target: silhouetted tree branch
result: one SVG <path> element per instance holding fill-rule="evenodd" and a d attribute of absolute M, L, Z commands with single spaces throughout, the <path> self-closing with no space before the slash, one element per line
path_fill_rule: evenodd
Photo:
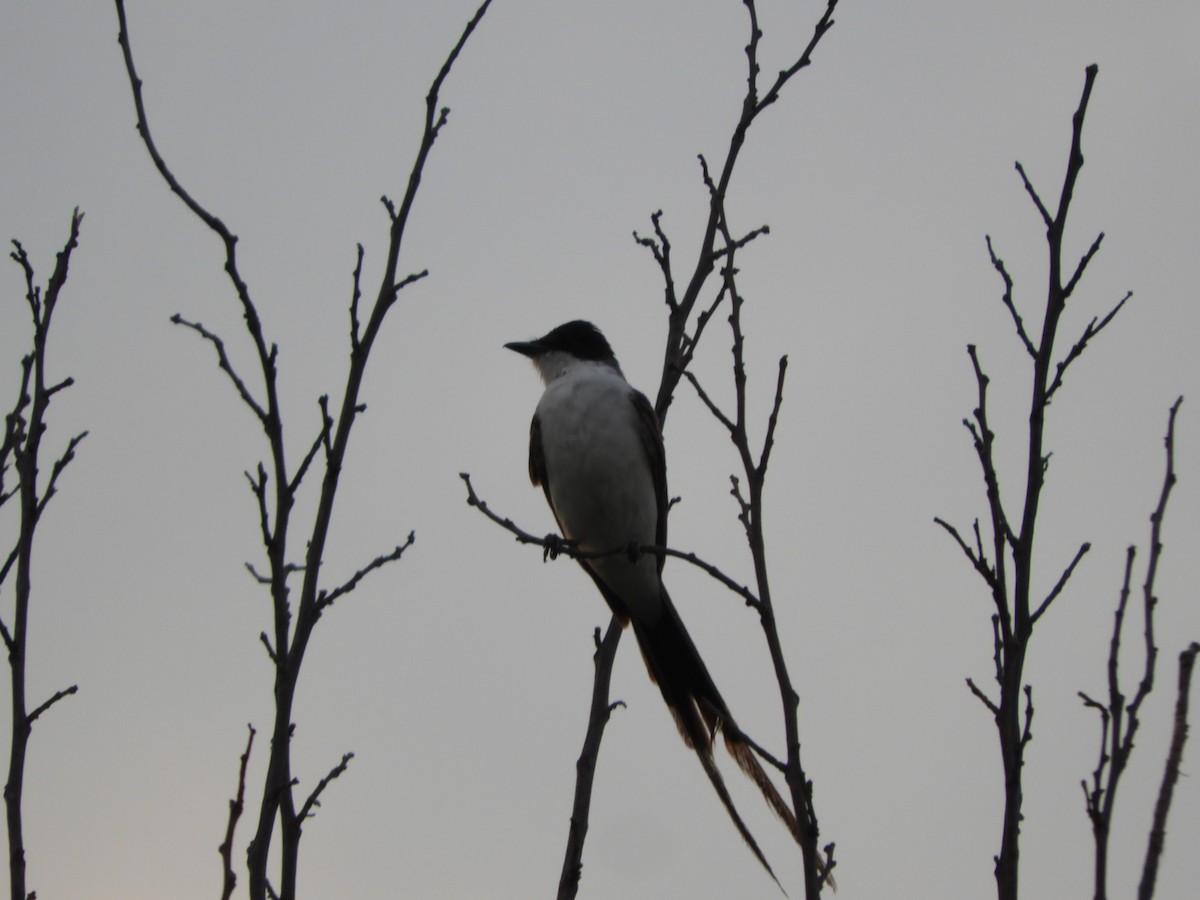
<path fill-rule="evenodd" d="M 1171 406 L 1165 441 L 1166 471 L 1157 506 L 1151 515 L 1150 553 L 1142 592 L 1144 659 L 1141 678 L 1131 700 L 1122 692 L 1119 671 L 1121 643 L 1136 551 L 1132 544 L 1127 551 L 1123 580 L 1115 613 L 1107 666 L 1108 698 L 1102 703 L 1080 691 L 1085 705 L 1098 711 L 1101 719 L 1100 750 L 1090 789 L 1086 781 L 1082 782 L 1086 808 L 1095 841 L 1094 900 L 1107 900 L 1108 852 L 1117 788 L 1131 756 L 1139 727 L 1141 706 L 1153 690 L 1158 649 L 1155 643 L 1154 614 L 1157 603 L 1155 584 L 1162 548 L 1162 525 L 1169 497 L 1176 480 L 1174 469 L 1174 438 L 1176 417 L 1182 401 L 1182 396 Z M 1157 830 L 1162 833 L 1165 829 L 1165 815 Z"/>
<path fill-rule="evenodd" d="M 1138 893 L 1138 900 L 1151 900 L 1154 894 L 1158 867 L 1165 841 L 1165 830 L 1175 784 L 1179 778 L 1182 755 L 1188 732 L 1188 714 L 1191 679 L 1197 656 L 1200 652 L 1200 642 L 1193 642 L 1180 655 L 1177 695 L 1172 737 L 1153 817 L 1153 823 L 1149 834 L 1147 851 Z"/>
<path fill-rule="evenodd" d="M 221 898 L 227 900 L 232 897 L 237 881 L 232 861 L 232 849 L 236 826 L 244 809 L 244 799 L 246 783 L 246 774 L 253 743 L 256 732 L 252 725 L 248 725 L 248 736 L 245 750 L 240 758 L 237 786 L 235 797 L 229 801 L 229 813 L 225 837 L 218 849 L 222 862 L 223 886 Z"/>
<path fill-rule="evenodd" d="M 86 431 L 71 437 L 42 485 L 38 483 L 50 404 L 54 395 L 73 384 L 72 378 L 48 384 L 48 344 L 52 319 L 67 279 L 72 252 L 76 249 L 83 215 L 77 207 L 72 214 L 69 237 L 57 257 L 55 267 L 44 289 L 37 285 L 34 267 L 23 245 L 14 238 L 10 255 L 22 270 L 33 332 L 30 352 L 22 358 L 19 387 L 14 405 L 6 415 L 0 450 L 0 506 L 17 496 L 19 518 L 16 543 L 0 568 L 0 587 L 15 567 L 14 601 L 11 627 L 0 619 L 0 632 L 7 650 L 11 679 L 11 733 L 9 767 L 4 790 L 6 813 L 11 899 L 18 900 L 33 898 L 36 893 L 27 891 L 22 803 L 28 743 L 34 722 L 60 700 L 77 692 L 77 684 L 60 690 L 29 712 L 26 691 L 29 610 L 32 594 L 33 551 L 37 527 L 51 498 L 56 494 L 59 476 L 72 461 Z M 5 475 L 14 469 L 17 483 L 10 489 L 5 489 Z"/>
<path fill-rule="evenodd" d="M 724 161 L 716 178 L 710 177 L 703 161 L 705 181 L 709 187 L 710 202 L 707 220 L 695 262 L 681 294 L 677 290 L 678 281 L 671 265 L 670 244 L 661 223 L 662 211 L 652 217 L 656 238 L 649 238 L 633 233 L 639 243 L 651 249 L 664 277 L 665 301 L 668 308 L 668 330 L 659 388 L 654 405 L 660 421 L 664 423 L 677 386 L 690 362 L 701 334 L 713 310 L 707 309 L 693 321 L 693 311 L 717 263 L 729 251 L 721 244 L 720 218 L 739 155 L 751 126 L 760 114 L 777 100 L 784 85 L 798 72 L 809 65 L 818 44 L 834 23 L 833 16 L 839 0 L 827 0 L 826 9 L 814 27 L 809 43 L 794 63 L 780 72 L 765 94 L 760 94 L 760 69 L 758 50 L 763 33 L 759 26 L 755 0 L 742 0 L 748 11 L 750 37 L 745 49 L 747 60 L 747 87 L 739 117 L 734 126 Z"/>
<path fill-rule="evenodd" d="M 439 104 L 440 90 L 458 56 L 492 1 L 484 0 L 445 59 L 428 92 L 422 136 L 399 208 L 385 196 L 382 201 L 390 220 L 389 241 L 383 276 L 365 322 L 360 319 L 362 248 L 358 246 L 349 307 L 350 362 L 339 410 L 331 416 L 327 396 L 319 400 L 321 419 L 316 438 L 306 444 L 306 454 L 294 473 L 289 467 L 278 390 L 278 347 L 267 340 L 248 286 L 239 272 L 236 235 L 182 186 L 158 150 L 150 130 L 143 95 L 143 85 L 134 64 L 123 0 L 115 0 L 119 26 L 118 36 L 132 92 L 138 131 L 152 160 L 166 184 L 219 238 L 224 250 L 224 267 L 236 294 L 248 332 L 255 349 L 263 386 L 255 392 L 233 366 L 222 339 L 199 323 L 176 316 L 171 320 L 195 331 L 215 348 L 219 365 L 233 383 L 242 402 L 253 412 L 265 432 L 270 460 L 246 475 L 257 503 L 268 574 L 260 575 L 250 566 L 252 576 L 269 586 L 272 603 L 273 639 L 264 632 L 261 638 L 275 669 L 275 714 L 268 765 L 256 832 L 247 851 L 251 900 L 276 895 L 267 878 L 268 855 L 275 827 L 279 822 L 281 869 L 279 898 L 294 900 L 301 828 L 328 782 L 343 772 L 353 754 L 346 754 L 297 810 L 289 746 L 294 727 L 291 719 L 298 677 L 312 631 L 324 611 L 339 597 L 353 590 L 365 575 L 400 557 L 413 538 L 369 563 L 335 587 L 323 590 L 320 581 L 336 495 L 353 425 L 365 408 L 358 398 L 370 352 L 399 291 L 428 274 L 399 275 L 400 254 L 409 216 L 428 156 L 450 112 Z M 290 560 L 289 528 L 299 486 L 318 457 L 324 464 L 314 523 L 304 542 L 303 565 Z M 289 576 L 301 575 L 298 602 L 292 604 Z"/>
<path fill-rule="evenodd" d="M 605 726 L 614 709 L 625 704 L 621 701 L 608 702 L 612 668 L 622 630 L 620 621 L 613 617 L 602 639 L 600 627 L 595 629 L 594 681 L 589 722 L 582 750 L 576 764 L 577 774 L 567 845 L 557 893 L 558 897 L 575 896 L 582 872 L 582 852 L 589 824 L 591 796 L 595 770 Z"/>
<path fill-rule="evenodd" d="M 761 447 L 756 453 L 750 442 L 747 415 L 747 378 L 741 313 L 744 300 L 737 286 L 736 250 L 746 242 L 733 239 L 723 205 L 717 220 L 726 252 L 726 262 L 721 272 L 723 279 L 722 292 L 729 298 L 732 366 L 735 395 L 735 413 L 730 417 L 711 400 L 692 371 L 684 373 L 714 417 L 728 431 L 742 466 L 742 476 L 731 476 L 732 491 L 755 569 L 759 602 L 756 606 L 779 687 L 787 753 L 783 768 L 799 830 L 798 838 L 804 860 L 806 897 L 816 898 L 827 883 L 835 887 L 832 877 L 834 843 L 826 845 L 823 856 L 819 846 L 819 827 L 813 799 L 813 786 L 801 763 L 798 718 L 799 696 L 792 683 L 779 636 L 771 595 L 763 522 L 765 481 L 783 396 L 787 365 L 786 355 L 779 360 L 773 401 Z M 717 202 L 719 196 L 714 190 L 712 199 Z"/>
<path fill-rule="evenodd" d="M 939 518 L 934 521 L 949 533 L 985 583 L 993 601 L 994 668 L 1000 699 L 992 700 L 970 678 L 967 685 L 992 713 L 997 727 L 1005 780 L 1005 805 L 1000 853 L 994 861 L 999 900 L 1016 900 L 1018 893 L 1019 851 L 1024 753 L 1032 735 L 1032 687 L 1023 682 L 1024 665 L 1034 626 L 1060 594 L 1090 545 L 1083 543 L 1048 594 L 1036 603 L 1032 595 L 1035 530 L 1049 459 L 1044 440 L 1045 417 L 1052 397 L 1061 386 L 1066 369 L 1113 319 L 1129 297 L 1129 293 L 1101 320 L 1094 318 L 1064 357 L 1056 361 L 1055 340 L 1066 305 L 1104 237 L 1099 235 L 1068 276 L 1064 278 L 1063 241 L 1069 209 L 1083 161 L 1081 145 L 1084 120 L 1097 69 L 1095 64 L 1086 68 L 1084 89 L 1074 117 L 1069 155 L 1056 211 L 1052 214 L 1019 161 L 1015 167 L 1045 226 L 1049 266 L 1049 281 L 1040 337 L 1034 342 L 1014 302 L 1012 278 L 988 239 L 988 256 L 1004 283 L 1002 302 L 1013 319 L 1017 334 L 1033 363 L 1033 384 L 1028 425 L 1025 487 L 1019 514 L 1003 501 L 994 456 L 994 436 L 986 409 L 988 380 L 974 345 L 968 347 L 978 389 L 978 402 L 972 419 L 964 419 L 983 472 L 991 532 L 990 550 L 985 548 L 978 521 L 973 525 L 974 539 L 971 543 L 954 526 Z"/>

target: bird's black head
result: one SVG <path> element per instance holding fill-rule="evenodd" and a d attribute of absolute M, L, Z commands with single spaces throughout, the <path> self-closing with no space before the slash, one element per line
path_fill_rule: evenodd
<path fill-rule="evenodd" d="M 583 361 L 606 362 L 615 365 L 616 361 L 610 345 L 599 329 L 591 323 L 583 320 L 575 320 L 559 326 L 543 336 L 532 341 L 507 343 L 505 347 L 533 359 L 554 352 L 566 354 Z"/>

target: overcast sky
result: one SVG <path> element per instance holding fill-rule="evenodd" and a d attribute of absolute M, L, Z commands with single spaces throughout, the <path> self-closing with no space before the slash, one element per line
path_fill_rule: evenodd
<path fill-rule="evenodd" d="M 1062 348 L 1131 289 L 1135 297 L 1072 369 L 1049 414 L 1050 466 L 1035 564 L 1043 593 L 1085 539 L 1093 549 L 1035 634 L 1027 670 L 1037 709 L 1027 759 L 1021 881 L 1031 899 L 1088 895 L 1093 847 L 1078 783 L 1095 767 L 1098 725 L 1075 692 L 1103 693 L 1108 635 L 1127 544 L 1145 545 L 1162 478 L 1167 408 L 1185 393 L 1158 595 L 1159 676 L 1117 804 L 1112 895 L 1133 893 L 1165 753 L 1179 650 L 1200 636 L 1200 329 L 1195 272 L 1200 202 L 1196 4 L 1095 2 L 846 2 L 813 60 L 751 132 L 728 204 L 735 231 L 772 227 L 739 256 L 758 434 L 782 353 L 792 362 L 767 495 L 768 549 L 781 634 L 800 699 L 800 732 L 824 839 L 836 841 L 840 898 L 989 896 L 1003 802 L 994 724 L 963 679 L 992 687 L 990 598 L 933 516 L 967 527 L 985 512 L 982 481 L 963 421 L 976 397 L 966 345 L 975 342 L 988 372 L 1004 495 L 1019 504 L 1029 374 L 983 240 L 988 233 L 1012 274 L 1026 322 L 1040 322 L 1046 276 L 1043 228 L 1012 165 L 1018 158 L 1049 203 L 1057 199 L 1086 65 L 1099 63 L 1067 245 L 1073 257 L 1107 234 L 1066 315 Z M 538 534 L 553 520 L 526 475 L 527 426 L 541 387 L 530 365 L 501 346 L 584 316 L 606 331 L 631 382 L 656 387 L 666 321 L 658 269 L 631 237 L 660 208 L 680 266 L 693 257 L 707 202 L 695 155 L 722 160 L 745 84 L 746 14 L 736 0 L 497 0 L 442 92 L 453 114 L 428 164 L 401 266 L 431 276 L 403 293 L 374 349 L 325 563 L 333 584 L 416 530 L 413 550 L 340 601 L 319 623 L 300 682 L 293 768 L 305 792 L 349 750 L 357 755 L 303 833 L 303 897 L 551 897 L 557 880 L 590 690 L 592 629 L 608 621 L 603 601 L 573 562 L 544 563 L 466 506 L 458 472 L 467 470 L 491 505 Z M 217 240 L 163 185 L 138 139 L 110 3 L 4 2 L 0 57 L 0 236 L 21 238 L 45 281 L 77 205 L 87 213 L 52 335 L 51 370 L 78 383 L 54 399 L 47 452 L 90 430 L 38 534 L 29 660 L 31 703 L 77 682 L 81 686 L 34 728 L 25 793 L 29 885 L 43 898 L 216 897 L 218 853 L 247 721 L 259 728 L 248 792 L 258 803 L 271 720 L 271 668 L 257 635 L 270 624 L 268 598 L 242 566 L 262 559 L 254 502 L 242 473 L 265 455 L 263 436 L 201 339 L 168 321 L 177 312 L 222 334 L 247 381 L 259 383 Z M 366 248 L 365 285 L 380 277 L 388 222 L 379 195 L 400 197 L 418 141 L 425 91 L 476 2 L 129 2 L 130 26 L 153 131 L 177 177 L 239 236 L 240 263 L 271 340 L 278 342 L 290 457 L 297 461 L 318 427 L 317 395 L 341 393 L 355 242 Z M 730 824 L 627 640 L 614 672 L 615 713 L 600 756 L 581 897 L 778 897 Z M 674 546 L 694 550 L 743 581 L 752 577 L 727 483 L 738 462 L 723 432 L 684 384 L 666 428 Z M 757 620 L 731 593 L 677 562 L 665 579 L 740 725 L 782 755 L 778 702 Z M 1184 777 L 1176 792 L 1158 896 L 1186 897 L 1200 880 L 1200 784 Z M 762 0 L 764 77 L 791 63 L 824 4 Z M 0 397 L 11 398 L 29 335 L 20 270 L 9 262 L 0 281 Z M 800 857 L 783 828 L 726 765 L 739 805 L 792 897 L 803 892 Z M 696 370 L 716 398 L 729 400 L 728 335 L 714 322 Z M 237 838 L 239 870 L 254 818 L 248 813 Z M 293 534 L 312 520 L 310 489 Z"/>

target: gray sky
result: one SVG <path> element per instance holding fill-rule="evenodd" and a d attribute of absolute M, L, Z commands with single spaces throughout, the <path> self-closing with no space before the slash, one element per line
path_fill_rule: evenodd
<path fill-rule="evenodd" d="M 962 679 L 991 686 L 990 600 L 934 516 L 965 526 L 984 511 L 981 476 L 962 422 L 976 396 L 965 344 L 975 342 L 990 376 L 1001 476 L 1016 504 L 1029 376 L 983 242 L 991 233 L 1028 321 L 1040 321 L 1045 271 L 1041 224 L 1012 166 L 1019 158 L 1049 203 L 1056 199 L 1086 64 L 1099 63 L 1067 245 L 1079 255 L 1101 229 L 1107 237 L 1066 315 L 1062 346 L 1132 289 L 1134 299 L 1070 372 L 1049 419 L 1051 464 L 1036 564 L 1045 591 L 1084 539 L 1094 548 L 1036 633 L 1027 671 L 1037 709 L 1027 764 L 1022 876 L 1027 898 L 1081 896 L 1090 889 L 1091 839 L 1078 782 L 1094 768 L 1098 725 L 1075 691 L 1099 692 L 1125 546 L 1144 543 L 1161 481 L 1167 407 L 1182 392 L 1177 469 L 1159 581 L 1159 681 L 1118 800 L 1112 894 L 1133 892 L 1165 750 L 1178 652 L 1200 634 L 1196 560 L 1200 536 L 1200 372 L 1194 254 L 1200 242 L 1195 4 L 933 2 L 847 3 L 814 59 L 754 129 L 735 177 L 729 211 L 736 229 L 772 228 L 740 256 L 757 420 L 766 414 L 778 356 L 792 361 L 766 509 L 774 590 L 824 839 L 837 841 L 841 898 L 988 896 L 1003 803 L 993 725 Z M 655 386 L 665 325 L 657 267 L 630 236 L 660 207 L 680 263 L 694 253 L 706 201 L 695 154 L 722 159 L 744 86 L 745 17 L 740 3 L 497 0 L 442 93 L 453 114 L 428 166 L 401 267 L 432 271 L 392 311 L 369 369 L 326 564 L 335 582 L 417 530 L 413 551 L 339 602 L 319 624 L 300 683 L 293 768 L 307 789 L 349 749 L 357 756 L 304 831 L 301 880 L 305 897 L 546 897 L 556 884 L 590 689 L 592 628 L 608 621 L 603 601 L 573 563 L 546 564 L 466 506 L 457 472 L 467 470 L 490 503 L 536 533 L 553 521 L 524 473 L 528 420 L 541 388 L 532 369 L 500 346 L 583 315 L 604 328 L 635 385 Z M 87 215 L 53 334 L 52 369 L 78 383 L 53 404 L 50 447 L 90 429 L 39 534 L 30 656 L 31 701 L 77 681 L 81 690 L 36 724 L 25 791 L 30 886 L 43 898 L 214 897 L 220 888 L 217 853 L 248 721 L 260 729 L 249 785 L 257 803 L 270 724 L 271 669 L 257 635 L 270 624 L 267 597 L 242 568 L 261 559 L 253 501 L 241 475 L 264 455 L 263 437 L 201 340 L 167 321 L 176 311 L 222 334 L 248 380 L 253 362 L 215 238 L 166 190 L 138 141 L 110 5 L 6 2 L 0 42 L 0 234 L 22 239 L 45 279 L 77 204 Z M 143 3 L 127 10 L 153 130 L 176 175 L 238 235 L 241 266 L 280 358 L 293 461 L 316 433 L 318 394 L 341 392 L 355 241 L 365 245 L 367 286 L 380 275 L 388 221 L 378 196 L 403 194 L 429 82 L 475 3 Z M 611 721 L 600 758 L 582 897 L 778 897 L 732 828 L 627 641 L 617 662 L 612 695 L 629 703 Z M 670 541 L 750 578 L 726 480 L 737 464 L 725 436 L 684 385 L 665 434 L 675 508 Z M 674 562 L 666 581 L 741 726 L 780 749 L 778 703 L 757 621 L 728 591 Z M 1158 896 L 1181 897 L 1199 880 L 1200 798 L 1194 777 L 1177 789 Z M 769 77 L 798 54 L 824 4 L 761 2 L 763 71 Z M 799 856 L 783 829 L 727 765 L 736 798 L 790 894 L 802 892 Z M 28 331 L 19 269 L 7 264 L 0 317 L 0 396 L 11 397 Z M 717 398 L 729 399 L 728 336 L 714 325 L 696 370 Z M 237 837 L 239 863 L 254 822 L 248 815 Z"/>

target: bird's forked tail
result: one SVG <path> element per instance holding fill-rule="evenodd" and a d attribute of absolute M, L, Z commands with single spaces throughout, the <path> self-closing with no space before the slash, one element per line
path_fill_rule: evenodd
<path fill-rule="evenodd" d="M 754 838 L 735 807 L 713 758 L 713 736 L 720 729 L 728 751 L 744 774 L 754 782 L 771 808 L 785 824 L 797 843 L 803 845 L 801 830 L 794 814 L 756 758 L 754 751 L 734 721 L 664 587 L 662 593 L 662 613 L 652 625 L 633 621 L 634 631 L 651 677 L 658 685 L 686 744 L 695 751 L 707 776 L 730 817 L 749 848 L 778 885 L 778 880 Z M 827 876 L 827 883 L 833 888 L 832 879 Z"/>

